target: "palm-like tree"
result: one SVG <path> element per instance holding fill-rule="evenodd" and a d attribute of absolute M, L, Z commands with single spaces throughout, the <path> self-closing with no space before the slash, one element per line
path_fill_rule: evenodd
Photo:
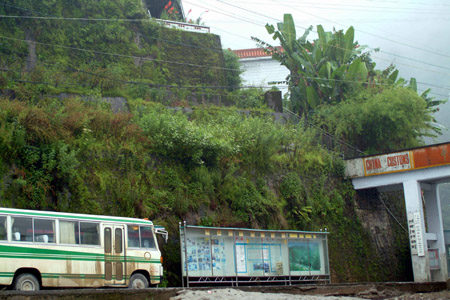
<path fill-rule="evenodd" d="M 254 37 L 258 43 L 271 53 L 273 57 L 290 70 L 290 74 L 287 79 L 289 85 L 291 109 L 302 116 L 307 116 L 314 108 L 323 103 L 342 102 L 345 91 L 362 82 L 366 82 L 369 72 L 374 66 L 367 53 L 363 53 L 363 49 L 354 40 L 354 28 L 350 27 L 344 34 L 343 30 L 326 33 L 321 25 L 317 26 L 318 39 L 312 42 L 306 41 L 307 37 L 312 30 L 312 26 L 307 29 L 301 37 L 297 39 L 295 25 L 291 14 L 285 14 L 283 22 L 277 24 L 277 29 L 272 25 L 266 25 L 267 32 L 272 35 L 274 40 L 279 40 L 282 50 L 271 46 Z"/>

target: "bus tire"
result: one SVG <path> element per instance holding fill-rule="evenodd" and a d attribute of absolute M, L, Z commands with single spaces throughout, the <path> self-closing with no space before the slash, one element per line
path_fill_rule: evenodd
<path fill-rule="evenodd" d="M 147 288 L 149 287 L 149 283 L 147 279 L 143 274 L 137 273 L 131 276 L 129 283 L 129 288 L 132 289 L 142 289 Z"/>
<path fill-rule="evenodd" d="M 14 290 L 27 291 L 37 291 L 41 288 L 39 282 L 35 276 L 29 273 L 23 273 L 16 278 L 14 282 L 13 287 Z"/>

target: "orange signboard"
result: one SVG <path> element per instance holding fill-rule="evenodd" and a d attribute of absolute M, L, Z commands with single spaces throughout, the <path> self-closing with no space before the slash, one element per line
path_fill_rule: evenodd
<path fill-rule="evenodd" d="M 407 151 L 398 152 L 368 157 L 363 159 L 364 172 L 365 176 L 377 175 L 396 172 L 400 172 L 431 167 L 433 167 L 450 164 L 450 144 L 440 144 L 442 145 L 437 145 L 414 149 Z"/>
<path fill-rule="evenodd" d="M 414 164 L 414 168 L 421 168 L 437 166 L 443 165 L 450 164 L 450 144 L 444 144 L 442 145 L 434 146 L 418 149 L 413 150 Z"/>

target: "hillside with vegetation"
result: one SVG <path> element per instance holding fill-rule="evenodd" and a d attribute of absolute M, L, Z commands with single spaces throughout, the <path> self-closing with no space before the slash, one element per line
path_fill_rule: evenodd
<path fill-rule="evenodd" d="M 284 104 L 304 119 L 308 119 L 316 125 L 362 150 L 366 154 L 379 153 L 423 145 L 423 137 L 434 137 L 441 134 L 441 127 L 437 125 L 433 114 L 439 110 L 438 106 L 446 102 L 430 96 L 430 89 L 418 92 L 416 79 L 405 80 L 399 76 L 399 71 L 392 65 L 383 70 L 376 69 L 376 64 L 370 55 L 378 50 L 359 44 L 355 39 L 355 30 L 352 26 L 345 30 L 326 32 L 322 25 L 317 25 L 316 30 L 311 25 L 298 39 L 294 21 L 291 14 L 285 14 L 283 21 L 274 26 L 269 24 L 266 25 L 267 32 L 282 46 L 283 51 L 253 36 L 254 40 L 284 66 L 290 71 L 289 75 L 286 79 L 290 93 Z M 307 38 L 313 30 L 319 37 L 311 41 Z"/>
<path fill-rule="evenodd" d="M 218 36 L 168 29 L 149 19 L 141 2 L 136 0 L 98 1 L 34 1 L 20 0 L 0 6 L 1 14 L 17 17 L 0 19 L 0 61 L 2 68 L 0 79 L 0 206 L 10 207 L 150 218 L 170 231 L 170 242 L 162 247 L 168 286 L 179 284 L 180 268 L 178 222 L 186 220 L 189 224 L 273 229 L 328 230 L 332 282 L 354 281 L 411 280 L 408 236 L 404 233 L 393 234 L 395 247 L 388 260 L 374 245 L 374 241 L 357 214 L 357 197 L 350 181 L 344 179 L 344 165 L 340 153 L 322 147 L 317 131 L 301 122 L 275 122 L 269 110 L 263 104 L 260 90 L 236 90 L 238 72 L 229 53 L 223 53 Z M 338 130 L 342 113 L 357 106 L 323 107 L 333 112 L 323 114 L 314 106 L 317 125 L 326 117 L 334 118 L 335 123 L 324 121 L 331 129 Z M 353 100 L 374 107 L 397 92 L 393 86 L 377 101 L 362 94 Z M 105 97 L 123 97 L 127 103 L 125 111 L 113 112 Z M 406 146 L 417 143 L 417 135 L 397 138 L 389 147 Z M 423 114 L 422 125 L 429 120 L 426 102 L 417 95 L 417 111 Z M 361 136 L 360 132 L 345 132 L 348 142 Z M 392 209 L 402 217 L 403 207 L 394 200 Z M 348 122 L 362 115 L 354 113 Z M 362 150 L 373 151 L 370 144 Z M 183 110 L 174 108 L 181 106 L 192 108 Z M 397 101 L 406 101 L 402 94 Z M 226 103 L 227 107 L 212 105 Z"/>
<path fill-rule="evenodd" d="M 61 93 L 81 94 L 96 97 L 125 97 L 129 99 L 139 99 L 170 103 L 191 100 L 220 102 L 221 91 L 209 87 L 227 87 L 226 71 L 239 73 L 239 70 L 227 69 L 224 65 L 224 56 L 219 37 L 211 34 L 186 34 L 179 30 L 169 29 L 150 19 L 140 1 L 44 1 L 36 2 L 24 1 L 6 1 L 10 4 L 0 5 L 1 14 L 15 18 L 1 18 L 0 37 L 0 63 L 2 67 L 2 86 L 7 89 L 13 91 L 16 97 L 22 96 L 29 98 L 37 98 L 43 94 L 57 95 Z"/>

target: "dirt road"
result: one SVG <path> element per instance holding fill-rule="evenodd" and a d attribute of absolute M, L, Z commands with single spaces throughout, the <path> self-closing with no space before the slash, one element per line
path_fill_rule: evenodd
<path fill-rule="evenodd" d="M 297 295 L 281 293 L 266 293 L 241 291 L 241 290 L 222 288 L 224 289 L 196 290 L 185 290 L 178 292 L 176 297 L 172 297 L 171 300 L 233 300 L 237 299 L 242 300 L 349 300 L 372 299 L 411 300 L 445 299 L 450 299 L 450 291 L 446 291 L 427 293 L 402 293 L 398 291 L 387 291 L 369 290 L 359 293 L 359 295 L 350 297 L 346 296 L 318 295 Z"/>

